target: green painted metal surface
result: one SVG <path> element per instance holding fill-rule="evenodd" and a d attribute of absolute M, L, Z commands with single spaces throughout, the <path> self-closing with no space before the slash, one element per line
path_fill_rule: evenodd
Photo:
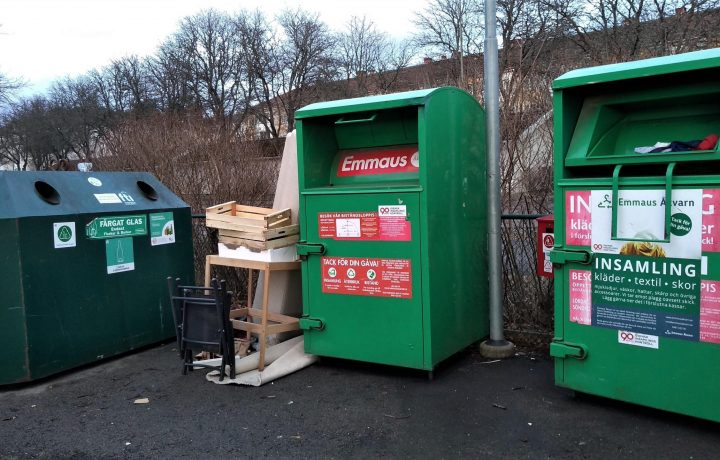
<path fill-rule="evenodd" d="M 398 93 L 332 101 L 311 104 L 298 110 L 295 115 L 295 119 L 301 119 L 329 115 L 342 115 L 362 111 L 381 110 L 412 106 L 420 106 L 425 104 L 427 98 L 434 92 L 440 90 L 440 88 L 432 89 L 420 90 Z"/>
<path fill-rule="evenodd" d="M 173 319 L 166 290 L 166 276 L 178 277 L 189 284 L 194 278 L 190 208 L 149 173 L 2 172 L 0 176 L 0 235 L 4 243 L 0 246 L 0 345 L 5 356 L 0 362 L 0 385 L 34 380 L 164 340 L 174 335 Z M 84 228 L 95 219 L 110 216 L 144 216 L 146 223 L 154 213 L 171 213 L 174 239 L 146 233 L 131 237 L 132 258 L 126 250 L 122 258 L 133 263 L 118 264 L 107 257 L 106 244 L 114 240 L 89 239 Z"/>
<path fill-rule="evenodd" d="M 301 253 L 306 254 L 302 265 L 305 347 L 308 353 L 429 370 L 437 363 L 488 334 L 485 195 L 486 188 L 484 112 L 475 99 L 454 87 L 310 105 L 298 111 L 298 158 L 300 197 Z"/>
<path fill-rule="evenodd" d="M 720 60 L 719 50 L 703 52 L 575 71 L 559 78 L 554 85 L 554 141 L 555 247 L 551 256 L 555 263 L 555 338 L 550 350 L 555 359 L 555 381 L 559 385 L 580 391 L 720 422 L 720 395 L 714 386 L 720 371 L 720 204 L 720 160 L 717 147 L 704 151 L 649 154 L 635 153 L 634 149 L 661 141 L 702 139 L 720 127 L 720 88 L 716 77 Z"/>
<path fill-rule="evenodd" d="M 663 75 L 717 68 L 720 64 L 720 48 L 712 49 L 642 60 L 579 69 L 568 72 L 555 80 L 553 84 L 553 89 L 563 89 L 578 86 L 582 86 L 615 81 L 626 81 L 630 79 L 648 77 L 655 77 Z"/>

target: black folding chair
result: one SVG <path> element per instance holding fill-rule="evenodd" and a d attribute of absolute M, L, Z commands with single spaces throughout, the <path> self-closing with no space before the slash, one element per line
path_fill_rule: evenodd
<path fill-rule="evenodd" d="M 219 283 L 216 279 L 211 280 L 211 287 L 185 286 L 179 284 L 180 280 L 168 277 L 168 282 L 179 352 L 183 362 L 183 375 L 195 367 L 202 367 L 220 370 L 220 381 L 226 374 L 226 366 L 230 367 L 230 378 L 235 378 L 235 364 L 233 330 L 229 315 L 231 304 L 232 293 L 226 290 L 226 284 L 224 280 Z M 201 351 L 211 352 L 223 355 L 220 366 L 193 363 L 194 354 Z"/>

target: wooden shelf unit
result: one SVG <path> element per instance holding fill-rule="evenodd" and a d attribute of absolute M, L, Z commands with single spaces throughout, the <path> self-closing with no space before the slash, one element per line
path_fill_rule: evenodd
<path fill-rule="evenodd" d="M 205 274 L 205 286 L 209 286 L 211 277 L 212 265 L 226 266 L 248 270 L 248 307 L 232 310 L 230 316 L 234 329 L 245 331 L 249 340 L 252 334 L 256 334 L 260 345 L 259 350 L 258 370 L 263 371 L 268 336 L 285 332 L 299 330 L 299 319 L 294 317 L 270 312 L 268 303 L 269 297 L 270 277 L 271 271 L 296 270 L 300 268 L 300 261 L 286 262 L 267 262 L 225 257 L 221 257 L 217 255 L 208 255 L 206 259 Z M 253 302 L 253 269 L 263 273 L 263 288 L 261 309 L 252 308 Z M 260 323 L 254 323 L 252 319 L 259 319 Z M 247 320 L 236 319 L 246 316 Z"/>

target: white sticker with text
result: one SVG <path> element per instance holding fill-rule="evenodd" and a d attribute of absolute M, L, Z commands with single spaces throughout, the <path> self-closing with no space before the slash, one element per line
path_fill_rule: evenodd
<path fill-rule="evenodd" d="M 122 203 L 122 201 L 118 195 L 114 193 L 99 193 L 94 195 L 98 202 L 102 204 L 115 204 Z"/>
<path fill-rule="evenodd" d="M 378 207 L 378 211 L 380 218 L 387 217 L 406 217 L 407 215 L 406 205 L 382 205 Z"/>
<path fill-rule="evenodd" d="M 659 340 L 658 336 L 650 335 L 628 331 L 618 330 L 618 343 L 624 344 L 656 349 L 659 349 Z"/>

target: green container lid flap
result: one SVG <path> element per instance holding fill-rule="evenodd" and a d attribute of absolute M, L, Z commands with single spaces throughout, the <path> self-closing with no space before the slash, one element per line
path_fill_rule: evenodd
<path fill-rule="evenodd" d="M 555 90 L 585 85 L 602 83 L 681 72 L 706 69 L 720 66 L 720 48 L 712 49 L 681 54 L 621 63 L 605 65 L 574 70 L 566 73 L 555 80 L 552 86 Z"/>
<path fill-rule="evenodd" d="M 295 115 L 296 119 L 333 115 L 345 114 L 355 112 L 388 109 L 411 106 L 418 106 L 425 105 L 429 97 L 436 92 L 450 90 L 457 90 L 457 88 L 446 87 L 420 90 L 381 95 L 347 99 L 325 102 L 313 103 L 298 110 Z"/>

